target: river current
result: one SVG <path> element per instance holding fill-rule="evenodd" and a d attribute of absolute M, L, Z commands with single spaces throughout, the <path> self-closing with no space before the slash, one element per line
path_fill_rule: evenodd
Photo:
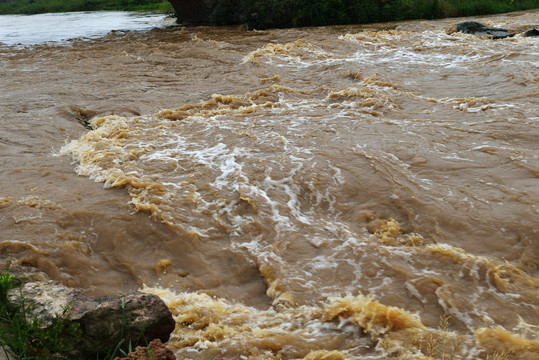
<path fill-rule="evenodd" d="M 178 322 L 169 344 L 180 359 L 539 359 L 539 43 L 537 38 L 516 37 L 496 40 L 453 32 L 454 24 L 469 19 L 519 32 L 539 26 L 539 10 L 480 18 L 258 31 L 246 31 L 241 27 L 175 27 L 138 31 L 115 31 L 101 37 L 58 43 L 0 47 L 0 262 L 25 279 L 54 279 L 96 295 L 141 289 L 162 296 Z"/>

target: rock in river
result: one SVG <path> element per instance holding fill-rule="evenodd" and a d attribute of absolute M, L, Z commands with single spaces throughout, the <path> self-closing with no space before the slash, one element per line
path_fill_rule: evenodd
<path fill-rule="evenodd" d="M 526 37 L 535 37 L 539 36 L 539 30 L 538 30 L 534 28 L 534 29 L 529 30 L 524 33 L 523 36 Z"/>
<path fill-rule="evenodd" d="M 49 327 L 55 317 L 67 318 L 79 324 L 82 334 L 75 347 L 80 350 L 82 358 L 96 358 L 96 354 L 103 353 L 115 348 L 123 338 L 123 344 L 132 346 L 145 345 L 153 339 L 159 339 L 164 342 L 168 341 L 170 334 L 174 329 L 175 325 L 171 312 L 160 298 L 154 295 L 137 292 L 122 296 L 88 296 L 79 289 L 68 288 L 55 281 L 26 283 L 22 288 L 11 289 L 8 293 L 8 298 L 10 305 L 20 307 L 23 300 L 26 311 L 30 312 L 30 318 L 34 316 L 40 319 L 44 327 Z"/>
<path fill-rule="evenodd" d="M 474 21 L 467 21 L 457 24 L 457 31 L 462 33 L 479 35 L 482 36 L 488 36 L 494 39 L 500 39 L 514 36 L 515 34 L 506 30 L 507 29 L 490 27 Z"/>

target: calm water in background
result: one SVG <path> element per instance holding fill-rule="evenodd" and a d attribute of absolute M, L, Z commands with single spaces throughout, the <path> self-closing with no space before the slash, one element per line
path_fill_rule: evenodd
<path fill-rule="evenodd" d="M 536 38 L 517 37 L 495 41 L 450 31 L 462 19 L 245 32 L 240 28 L 182 27 L 108 33 L 98 38 L 24 47 L 0 46 L 0 263 L 28 279 L 54 279 L 99 295 L 143 288 L 164 298 L 179 323 L 170 343 L 179 358 L 338 359 L 436 358 L 491 359 L 505 351 L 508 359 L 537 359 L 539 351 L 538 259 L 539 197 L 539 43 Z M 538 25 L 539 11 L 472 19 L 519 32 Z M 81 126 L 81 120 L 92 120 L 93 131 Z"/>
<path fill-rule="evenodd" d="M 147 30 L 157 27 L 171 26 L 175 20 L 161 14 L 134 12 L 102 11 L 100 12 L 82 12 L 38 14 L 29 16 L 25 15 L 0 15 L 0 44 L 12 45 L 17 44 L 28 45 L 49 42 L 56 42 L 79 37 L 91 38 L 104 35 L 112 30 Z"/>

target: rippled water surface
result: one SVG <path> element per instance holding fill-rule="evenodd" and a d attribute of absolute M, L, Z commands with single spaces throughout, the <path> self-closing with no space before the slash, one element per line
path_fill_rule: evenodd
<path fill-rule="evenodd" d="M 53 279 L 100 294 L 141 289 L 161 295 L 172 310 L 178 325 L 169 344 L 180 358 L 274 359 L 539 359 L 539 242 L 539 43 L 537 38 L 516 37 L 496 41 L 451 31 L 459 19 L 369 25 L 259 31 L 207 27 L 154 29 L 146 32 L 116 32 L 91 40 L 18 48 L 0 47 L 0 156 L 0 251 L 2 264 L 29 279 Z M 519 32 L 539 26 L 538 10 L 471 20 Z"/>

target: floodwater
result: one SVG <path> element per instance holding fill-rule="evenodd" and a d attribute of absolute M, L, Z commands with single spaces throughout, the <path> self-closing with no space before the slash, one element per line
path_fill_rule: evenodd
<path fill-rule="evenodd" d="M 520 36 L 496 41 L 451 31 L 452 26 L 464 18 L 369 25 L 257 31 L 238 28 L 182 27 L 115 32 L 96 39 L 0 48 L 0 245 L 1 263 L 28 279 L 54 279 L 98 295 L 142 289 L 162 296 L 178 322 L 169 345 L 181 359 L 539 359 L 539 141 L 539 40 Z M 539 10 L 472 19 L 518 32 L 539 26 Z"/>
<path fill-rule="evenodd" d="M 30 15 L 0 15 L 0 44 L 9 45 L 29 45 L 48 42 L 60 42 L 75 38 L 93 38 L 104 35 L 111 31 L 128 30 L 135 31 L 149 30 L 153 28 L 171 26 L 175 20 L 162 14 L 142 12 L 100 11 L 96 12 L 51 13 Z"/>

